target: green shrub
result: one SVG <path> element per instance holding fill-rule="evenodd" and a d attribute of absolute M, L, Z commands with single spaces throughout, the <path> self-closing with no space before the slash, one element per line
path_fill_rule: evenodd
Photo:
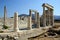
<path fill-rule="evenodd" d="M 3 26 L 4 29 L 8 29 L 8 26 L 4 25 Z"/>
<path fill-rule="evenodd" d="M 0 31 L 0 33 L 3 33 L 3 31 Z"/>

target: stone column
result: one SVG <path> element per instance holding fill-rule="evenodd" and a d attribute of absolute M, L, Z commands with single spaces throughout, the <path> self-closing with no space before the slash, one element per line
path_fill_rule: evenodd
<path fill-rule="evenodd" d="M 31 8 L 29 11 L 29 16 L 31 16 L 32 18 Z"/>
<path fill-rule="evenodd" d="M 35 25 L 37 22 L 37 12 L 35 12 Z"/>
<path fill-rule="evenodd" d="M 50 12 L 50 8 L 48 8 L 49 18 L 49 26 L 51 26 L 51 19 L 50 16 L 51 18 Z"/>
<path fill-rule="evenodd" d="M 51 26 L 54 26 L 54 20 L 53 9 L 52 12 L 52 17 L 53 25 Z"/>
<path fill-rule="evenodd" d="M 19 31 L 18 24 L 18 14 L 19 13 L 15 12 L 14 17 L 14 31 L 17 32 Z"/>
<path fill-rule="evenodd" d="M 32 17 L 31 8 L 29 11 L 28 23 L 28 29 L 32 29 Z"/>
<path fill-rule="evenodd" d="M 45 11 L 45 7 L 43 5 L 43 25 L 45 28 L 46 24 L 46 16 Z"/>
<path fill-rule="evenodd" d="M 52 16 L 51 22 L 52 20 L 52 26 L 54 26 L 54 20 L 53 9 L 51 9 L 50 13 L 51 11 L 51 18 Z"/>
<path fill-rule="evenodd" d="M 30 15 L 28 18 L 28 29 L 32 29 L 31 17 Z"/>
<path fill-rule="evenodd" d="M 48 20 L 49 22 L 48 17 L 49 17 L 48 10 L 45 10 L 46 16 L 46 26 L 48 26 Z"/>
<path fill-rule="evenodd" d="M 40 28 L 40 17 L 38 12 L 37 15 L 37 27 Z"/>
<path fill-rule="evenodd" d="M 4 6 L 4 25 L 6 25 L 6 17 L 7 15 L 6 6 Z"/>

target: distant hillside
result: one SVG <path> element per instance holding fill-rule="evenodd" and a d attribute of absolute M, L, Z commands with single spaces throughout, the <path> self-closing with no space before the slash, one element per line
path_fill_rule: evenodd
<path fill-rule="evenodd" d="M 25 17 L 30 16 L 26 14 L 20 14 L 22 15 L 18 15 L 18 17 L 24 16 Z M 32 15 L 32 19 L 34 20 L 35 19 L 35 15 L 33 13 Z"/>
<path fill-rule="evenodd" d="M 56 20 L 60 20 L 60 16 L 54 16 L 55 21 Z"/>
<path fill-rule="evenodd" d="M 60 16 L 56 16 L 55 14 L 54 19 L 55 20 L 59 20 L 60 22 Z M 25 17 L 30 15 L 24 14 L 20 14 L 22 15 L 18 15 L 18 17 L 24 16 Z M 34 20 L 35 19 L 35 15 L 33 13 L 32 15 L 32 19 Z"/>
<path fill-rule="evenodd" d="M 18 15 L 18 17 L 25 16 L 25 17 L 30 15 L 24 14 L 20 14 L 22 15 Z"/>

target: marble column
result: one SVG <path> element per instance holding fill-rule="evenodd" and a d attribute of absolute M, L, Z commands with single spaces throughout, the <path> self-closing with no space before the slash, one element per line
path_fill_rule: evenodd
<path fill-rule="evenodd" d="M 14 31 L 17 32 L 19 31 L 18 24 L 18 12 L 15 12 L 14 17 Z"/>
<path fill-rule="evenodd" d="M 49 18 L 48 10 L 45 10 L 46 16 L 46 26 L 48 26 L 48 20 L 49 22 L 48 16 Z"/>
<path fill-rule="evenodd" d="M 46 16 L 45 11 L 45 7 L 43 5 L 43 25 L 45 28 L 46 24 Z"/>
<path fill-rule="evenodd" d="M 37 22 L 37 12 L 35 12 L 35 25 Z"/>
<path fill-rule="evenodd" d="M 51 11 L 51 17 L 52 17 L 51 19 L 52 23 L 51 21 L 53 27 L 54 25 L 54 20 L 53 9 L 51 9 L 50 13 Z"/>
<path fill-rule="evenodd" d="M 51 14 L 50 9 L 51 8 L 48 8 L 49 20 L 49 26 L 51 26 L 51 19 L 50 16 L 51 18 L 50 12 Z"/>
<path fill-rule="evenodd" d="M 32 29 L 31 17 L 32 16 L 28 16 L 28 29 Z"/>
<path fill-rule="evenodd" d="M 37 27 L 40 28 L 40 17 L 38 12 L 37 15 Z"/>
<path fill-rule="evenodd" d="M 52 12 L 52 17 L 53 25 L 51 26 L 54 26 L 54 20 L 53 9 Z"/>
<path fill-rule="evenodd" d="M 28 22 L 28 29 L 32 29 L 32 17 L 31 8 L 29 11 Z"/>
<path fill-rule="evenodd" d="M 29 11 L 29 16 L 31 16 L 32 18 L 31 8 Z"/>
<path fill-rule="evenodd" d="M 6 17 L 7 15 L 6 6 L 4 6 L 4 25 L 6 25 Z"/>

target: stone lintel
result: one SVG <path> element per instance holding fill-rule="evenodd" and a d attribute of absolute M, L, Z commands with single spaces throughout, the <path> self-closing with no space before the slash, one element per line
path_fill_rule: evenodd
<path fill-rule="evenodd" d="M 53 9 L 53 6 L 50 5 L 46 3 L 45 3 L 41 6 L 49 7 L 47 8 Z"/>

